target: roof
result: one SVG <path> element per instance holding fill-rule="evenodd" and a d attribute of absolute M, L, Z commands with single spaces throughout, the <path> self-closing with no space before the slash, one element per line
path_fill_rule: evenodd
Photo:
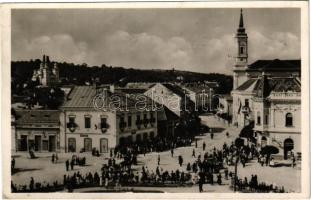
<path fill-rule="evenodd" d="M 257 80 L 257 78 L 253 78 L 251 79 L 250 79 L 246 81 L 241 85 L 237 88 L 235 89 L 239 91 L 244 91 L 248 89 L 252 86 L 254 87 L 254 85 Z"/>
<path fill-rule="evenodd" d="M 272 60 L 258 60 L 253 63 L 249 65 L 247 71 L 252 71 L 256 70 L 265 71 L 300 71 L 301 67 L 301 60 L 283 60 L 276 59 Z"/>
<path fill-rule="evenodd" d="M 145 88 L 117 88 L 119 89 L 114 89 L 117 91 L 129 94 L 142 94 L 148 90 Z"/>
<path fill-rule="evenodd" d="M 68 95 L 67 98 L 62 107 L 64 108 L 68 107 L 73 108 L 93 108 L 93 100 L 96 95 L 96 88 L 93 86 L 75 86 Z"/>
<path fill-rule="evenodd" d="M 174 120 L 178 120 L 179 118 L 179 116 L 177 115 L 166 107 L 166 106 L 163 105 L 163 110 L 162 108 L 160 112 L 158 112 L 158 121 L 164 121 L 168 120 L 169 121 Z"/>
<path fill-rule="evenodd" d="M 254 78 L 247 81 L 235 90 L 243 91 L 247 91 L 254 92 L 256 97 L 265 97 L 269 96 L 271 92 L 286 92 L 290 91 L 297 92 L 301 92 L 301 84 L 297 78 L 293 77 L 285 77 L 287 78 L 281 77 L 268 77 L 266 75 L 255 78 Z"/>
<path fill-rule="evenodd" d="M 56 110 L 15 110 L 16 122 L 18 124 L 25 124 L 52 123 L 59 123 L 59 119 L 60 111 Z"/>
<path fill-rule="evenodd" d="M 185 90 L 184 90 L 180 87 L 176 85 L 168 83 L 163 83 L 162 85 L 166 87 L 166 88 L 170 90 L 177 95 L 183 98 L 186 96 Z"/>
<path fill-rule="evenodd" d="M 75 108 L 80 108 L 95 109 L 94 104 L 94 100 L 97 94 L 101 94 L 101 98 L 95 100 L 101 101 L 106 100 L 108 101 L 106 105 L 113 106 L 113 105 L 117 108 L 122 108 L 126 107 L 129 108 L 133 107 L 137 104 L 141 105 L 142 101 L 146 100 L 146 104 L 150 106 L 150 99 L 143 94 L 139 93 L 133 93 L 129 94 L 121 91 L 110 92 L 107 88 L 103 87 L 85 86 L 76 86 L 69 94 L 65 102 L 62 107 L 63 109 L 70 108 L 70 109 Z M 97 102 L 100 107 L 104 104 L 101 102 Z M 107 93 L 103 92 L 106 88 Z M 107 95 L 108 98 L 105 98 L 104 95 Z M 145 99 L 139 98 L 140 96 Z"/>
<path fill-rule="evenodd" d="M 262 76 L 259 80 L 258 78 L 258 83 L 254 89 L 256 98 L 257 97 L 264 97 L 264 98 L 269 96 L 271 92 L 287 92 L 291 91 L 294 92 L 301 92 L 301 85 L 299 81 L 295 78 L 293 77 L 283 78 L 271 78 L 264 76 Z"/>

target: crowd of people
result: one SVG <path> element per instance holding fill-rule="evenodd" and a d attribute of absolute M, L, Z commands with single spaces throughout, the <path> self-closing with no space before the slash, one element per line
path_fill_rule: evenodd
<path fill-rule="evenodd" d="M 257 175 L 251 175 L 250 181 L 248 181 L 247 177 L 244 177 L 243 181 L 241 178 L 237 177 L 236 176 L 235 182 L 235 186 L 233 183 L 231 186 L 236 188 L 237 191 L 246 192 L 265 193 L 275 192 L 276 193 L 285 193 L 285 190 L 283 186 L 281 187 L 276 186 L 272 184 L 270 184 L 263 182 L 258 182 L 258 180 Z M 234 181 L 234 176 L 233 179 Z"/>
<path fill-rule="evenodd" d="M 241 163 L 244 168 L 250 160 L 257 159 L 259 163 L 268 165 L 270 161 L 268 156 L 262 155 L 255 145 L 251 143 L 246 145 L 238 145 L 233 142 L 230 144 L 224 143 L 221 149 L 214 148 L 208 152 L 206 149 L 206 143 L 202 142 L 202 151 L 192 150 L 192 157 L 196 158 L 193 162 L 189 162 L 181 155 L 177 156 L 177 161 L 180 168 L 175 170 L 164 170 L 161 166 L 161 158 L 159 153 L 156 168 L 151 170 L 146 166 L 142 166 L 140 171 L 132 169 L 134 165 L 137 166 L 137 158 L 138 154 L 146 155 L 146 153 L 155 152 L 170 151 L 171 157 L 174 157 L 176 147 L 189 146 L 194 142 L 196 148 L 198 148 L 198 140 L 192 137 L 188 137 L 165 138 L 157 135 L 155 138 L 121 145 L 110 152 L 110 157 L 107 164 L 103 165 L 100 173 L 96 172 L 83 175 L 78 171 L 71 175 L 64 175 L 63 183 L 54 182 L 53 184 L 36 182 L 31 178 L 29 185 L 22 185 L 18 186 L 11 183 L 12 192 L 49 192 L 67 189 L 70 192 L 77 188 L 88 187 L 103 187 L 140 186 L 164 186 L 173 185 L 175 186 L 189 184 L 198 184 L 200 192 L 203 192 L 203 184 L 209 183 L 212 184 L 216 183 L 222 186 L 223 178 L 227 180 L 231 177 L 235 188 L 239 191 L 244 192 L 285 192 L 283 187 L 279 188 L 271 184 L 267 184 L 263 182 L 258 183 L 257 176 L 253 174 L 249 182 L 246 176 L 243 180 L 229 172 L 228 167 L 229 166 Z M 73 155 L 72 158 L 65 161 L 66 171 L 74 170 L 75 165 L 85 166 L 86 162 L 86 158 Z M 58 157 L 57 153 L 51 157 L 52 163 L 57 163 Z M 99 156 L 99 151 L 93 148 L 92 155 Z M 186 171 L 181 170 L 182 165 L 186 163 Z M 214 140 L 214 135 L 211 131 L 210 139 Z M 14 169 L 15 163 L 12 159 L 12 166 Z M 227 131 L 226 135 L 227 139 L 230 135 Z"/>

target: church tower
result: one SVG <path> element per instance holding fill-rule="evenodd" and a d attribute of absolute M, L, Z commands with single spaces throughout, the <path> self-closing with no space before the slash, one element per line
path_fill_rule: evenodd
<path fill-rule="evenodd" d="M 236 38 L 237 40 L 237 54 L 233 71 L 234 73 L 234 78 L 233 76 L 234 81 L 233 85 L 233 89 L 235 89 L 242 84 L 247 80 L 247 76 L 245 70 L 247 69 L 248 57 L 248 37 L 246 32 L 245 31 L 243 17 L 243 13 L 242 8 L 240 12 L 240 17 L 239 26 L 237 30 Z"/>

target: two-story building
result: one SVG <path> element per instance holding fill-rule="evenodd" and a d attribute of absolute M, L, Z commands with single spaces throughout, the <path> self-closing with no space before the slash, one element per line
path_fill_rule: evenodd
<path fill-rule="evenodd" d="M 253 110 L 255 117 L 255 122 L 254 131 L 257 138 L 257 142 L 259 146 L 272 145 L 277 146 L 284 155 L 284 158 L 287 159 L 288 154 L 290 151 L 301 152 L 301 86 L 300 81 L 293 77 L 285 78 L 270 78 L 264 75 L 258 79 L 258 83 L 256 89 L 256 93 L 253 98 Z"/>
<path fill-rule="evenodd" d="M 77 86 L 68 94 L 67 99 L 61 109 L 62 110 L 60 120 L 61 121 L 60 130 L 62 141 L 60 146 L 62 151 L 69 152 L 92 151 L 93 147 L 100 151 L 100 153 L 105 153 L 119 145 L 123 144 L 155 137 L 157 134 L 157 113 L 151 109 L 149 105 L 142 105 L 141 99 L 137 99 L 120 92 L 116 92 L 106 87 L 90 86 Z"/>

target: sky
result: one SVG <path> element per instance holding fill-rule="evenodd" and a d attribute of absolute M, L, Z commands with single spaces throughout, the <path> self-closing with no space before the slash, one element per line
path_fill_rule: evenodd
<path fill-rule="evenodd" d="M 231 74 L 237 50 L 237 43 L 234 37 L 239 23 L 240 9 L 222 8 L 191 8 L 171 9 L 40 9 L 17 9 L 12 11 L 11 23 L 12 29 L 12 61 L 42 58 L 43 54 L 49 55 L 51 61 L 68 62 L 78 64 L 85 63 L 89 66 L 100 66 L 104 64 L 108 66 L 122 66 L 128 68 L 151 69 L 174 69 L 208 73 L 220 73 Z M 300 59 L 300 10 L 295 8 L 243 8 L 244 21 L 249 43 L 249 64 L 259 59 Z"/>

